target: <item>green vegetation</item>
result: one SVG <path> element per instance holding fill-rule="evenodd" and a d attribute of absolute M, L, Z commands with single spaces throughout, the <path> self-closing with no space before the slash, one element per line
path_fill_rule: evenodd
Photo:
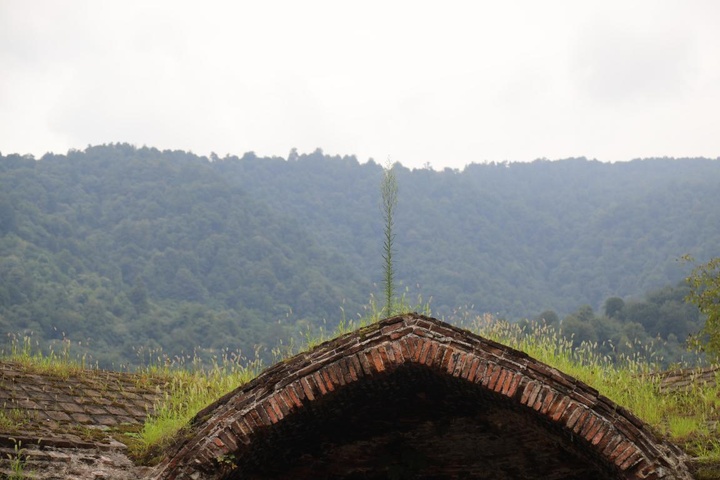
<path fill-rule="evenodd" d="M 382 256 L 384 261 L 384 279 L 383 283 L 385 295 L 385 314 L 390 317 L 395 311 L 394 305 L 395 293 L 395 272 L 393 262 L 395 235 L 393 231 L 394 223 L 394 216 L 397 205 L 398 188 L 397 183 L 393 169 L 393 165 L 389 163 L 384 170 L 381 187 L 382 210 L 384 223 L 383 252 Z"/>
<path fill-rule="evenodd" d="M 10 480 L 20 480 L 28 478 L 28 473 L 25 469 L 25 452 L 21 442 L 13 439 L 10 439 L 14 441 L 14 454 L 8 454 L 9 465 L 11 474 L 7 478 Z"/>
<path fill-rule="evenodd" d="M 660 435 L 670 439 L 690 454 L 707 460 L 720 461 L 720 432 L 717 428 L 717 423 L 720 419 L 720 380 L 714 385 L 696 385 L 684 391 L 660 392 L 659 364 L 654 362 L 645 347 L 636 344 L 637 349 L 618 353 L 613 357 L 602 352 L 597 343 L 583 342 L 574 348 L 572 340 L 561 335 L 555 327 L 542 323 L 532 323 L 524 328 L 519 325 L 497 320 L 488 314 L 471 320 L 467 326 L 474 332 L 527 353 L 531 356 L 556 368 L 588 384 L 616 403 L 625 407 L 644 421 Z"/>
<path fill-rule="evenodd" d="M 15 155 L 0 155 L 0 333 L 28 336 L 46 345 L 72 338 L 74 351 L 106 369 L 144 364 L 139 352 L 162 348 L 169 356 L 196 355 L 208 360 L 226 348 L 252 353 L 258 345 L 266 362 L 278 341 L 301 342 L 301 332 L 332 329 L 341 315 L 356 319 L 370 293 L 383 298 L 383 273 L 377 269 L 382 252 L 383 221 L 377 213 L 377 188 L 385 174 L 380 164 L 315 152 L 283 158 L 259 158 L 252 154 L 210 159 L 189 153 L 118 144 L 92 147 L 62 155 L 46 154 L 41 160 Z M 619 298 L 629 305 L 646 291 L 677 284 L 688 272 L 676 257 L 687 252 L 702 262 L 719 254 L 720 222 L 720 161 L 700 159 L 655 159 L 607 165 L 579 158 L 554 162 L 472 165 L 461 171 L 410 170 L 396 163 L 391 169 L 404 196 L 394 213 L 393 282 L 398 293 L 408 288 L 432 300 L 434 312 L 450 320 L 456 305 L 473 305 L 472 313 L 490 312 L 513 321 L 551 309 L 562 319 L 587 304 L 597 313 L 606 298 Z M 634 321 L 625 333 L 655 338 L 658 332 Z M 663 341 L 681 346 L 687 335 L 679 328 L 674 339 L 661 335 Z M 610 338 L 596 327 L 599 342 Z M 672 320 L 660 332 L 674 329 Z"/>
<path fill-rule="evenodd" d="M 697 344 L 704 350 L 716 358 L 720 357 L 720 257 L 716 257 L 704 264 L 695 266 L 687 280 L 691 290 L 686 296 L 689 301 L 695 304 L 706 317 L 705 322 L 699 334 L 695 339 Z M 686 260 L 692 261 L 692 257 L 686 256 Z"/>
<path fill-rule="evenodd" d="M 711 463 L 720 461 L 720 432 L 716 429 L 720 417 L 720 385 L 696 385 L 684 391 L 660 392 L 659 365 L 643 346 L 636 343 L 613 355 L 605 354 L 597 343 L 582 342 L 578 345 L 561 334 L 556 326 L 540 322 L 512 324 L 489 314 L 478 316 L 465 310 L 456 312 L 461 326 L 473 332 L 520 350 L 588 384 L 615 402 L 627 408 L 651 426 L 658 434 L 668 438 L 702 461 Z M 263 364 L 260 358 L 247 359 L 236 353 L 226 352 L 209 363 L 198 357 L 172 359 L 166 356 L 156 356 L 151 365 L 137 372 L 138 382 L 152 378 L 162 378 L 166 393 L 142 428 L 114 432 L 115 438 L 129 445 L 131 455 L 139 461 L 149 463 L 156 461 L 161 450 L 176 438 L 199 411 L 226 393 L 248 382 L 262 370 Z M 320 329 L 305 336 L 306 342 L 315 345 L 341 334 L 361 328 L 379 320 L 382 310 L 370 306 L 369 315 L 361 319 L 342 322 L 331 332 Z M 290 344 L 274 348 L 275 362 L 307 348 L 301 344 Z M 44 369 L 48 362 L 41 353 L 29 352 L 24 363 L 27 368 Z M 59 370 L 63 363 L 68 363 L 68 374 L 79 374 L 77 363 L 65 356 L 56 356 L 53 361 L 56 365 L 51 372 Z M 9 411 L 0 418 L 0 430 L 4 423 L 23 420 L 23 412 Z M 404 311 L 411 310 L 404 296 L 399 300 L 399 308 Z M 428 305 L 419 298 L 418 305 L 426 314 L 430 314 Z"/>
<path fill-rule="evenodd" d="M 236 354 L 230 354 L 226 352 L 221 358 L 213 360 L 210 365 L 204 365 L 201 359 L 196 357 L 188 364 L 180 359 L 149 370 L 154 375 L 160 375 L 167 379 L 164 388 L 164 398 L 156 407 L 153 415 L 149 417 L 136 437 L 138 441 L 131 443 L 130 453 L 136 458 L 148 463 L 152 463 L 160 451 L 171 443 L 177 435 L 199 411 L 217 399 L 254 378 L 262 368 L 262 363 L 258 358 L 249 361 Z"/>

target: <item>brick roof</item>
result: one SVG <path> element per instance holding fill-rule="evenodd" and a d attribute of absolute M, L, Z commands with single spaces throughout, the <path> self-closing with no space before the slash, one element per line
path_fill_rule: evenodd
<path fill-rule="evenodd" d="M 640 420 L 587 385 L 517 351 L 429 317 L 409 314 L 390 318 L 338 338 L 269 368 L 254 380 L 227 395 L 198 414 L 183 437 L 154 472 L 155 479 L 278 478 L 522 478 L 530 479 L 609 478 L 689 479 L 686 456 L 674 446 L 657 439 Z"/>

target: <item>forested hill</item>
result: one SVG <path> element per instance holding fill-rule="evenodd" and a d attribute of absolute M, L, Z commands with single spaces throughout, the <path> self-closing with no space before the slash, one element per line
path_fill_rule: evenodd
<path fill-rule="evenodd" d="M 201 348 L 241 347 L 247 354 L 256 344 L 274 345 L 277 339 L 327 320 L 329 328 L 343 315 L 354 318 L 377 288 L 381 273 L 382 222 L 378 199 L 382 167 L 372 161 L 361 164 L 353 157 L 328 157 L 320 151 L 287 159 L 246 156 L 207 159 L 189 153 L 123 145 L 99 146 L 36 160 L 16 155 L 0 156 L 0 329 L 2 335 L 32 330 L 41 339 L 68 337 L 89 342 L 97 359 L 117 363 L 133 361 L 137 346 L 163 347 L 169 354 Z M 515 318 L 533 316 L 549 308 L 564 315 L 587 303 L 596 308 L 607 298 L 640 296 L 649 289 L 677 283 L 686 270 L 676 259 L 688 253 L 701 260 L 720 254 L 720 161 L 703 159 L 657 159 L 608 164 L 580 159 L 522 164 L 471 165 L 462 171 L 396 168 L 400 191 L 396 229 L 396 271 L 401 284 L 431 300 L 434 314 L 449 316 L 458 306 Z"/>

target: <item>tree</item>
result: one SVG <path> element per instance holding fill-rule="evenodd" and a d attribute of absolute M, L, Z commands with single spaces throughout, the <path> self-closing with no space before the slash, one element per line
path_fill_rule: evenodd
<path fill-rule="evenodd" d="M 387 316 L 391 316 L 394 312 L 394 273 L 393 257 L 394 241 L 395 235 L 393 231 L 395 210 L 397 203 L 398 188 L 393 166 L 389 161 L 387 165 L 384 169 L 381 185 L 382 209 L 384 224 L 383 258 L 384 262 L 384 277 L 385 309 Z"/>
<path fill-rule="evenodd" d="M 716 257 L 704 264 L 696 265 L 686 279 L 691 290 L 685 299 L 690 302 L 695 304 L 706 317 L 705 323 L 696 339 L 696 344 L 704 351 L 715 356 L 720 356 L 720 257 Z M 686 256 L 685 261 L 692 261 L 692 257 Z"/>
<path fill-rule="evenodd" d="M 623 299 L 618 297 L 611 297 L 606 300 L 604 305 L 605 315 L 610 318 L 623 319 L 623 310 L 625 306 L 625 303 Z"/>

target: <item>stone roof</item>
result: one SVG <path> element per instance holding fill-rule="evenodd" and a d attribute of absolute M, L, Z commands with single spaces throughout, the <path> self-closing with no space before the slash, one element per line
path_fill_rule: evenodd
<path fill-rule="evenodd" d="M 0 363 L 0 413 L 5 422 L 0 429 L 0 478 L 11 475 L 9 463 L 20 453 L 25 477 L 40 479 L 98 479 L 102 478 L 123 479 L 136 479 L 147 474 L 148 468 L 136 467 L 125 454 L 127 446 L 117 439 L 121 432 L 139 429 L 156 401 L 161 397 L 161 384 L 150 377 L 110 371 L 74 369 L 70 368 L 65 371 L 56 371 L 31 368 L 21 363 L 4 361 Z"/>
<path fill-rule="evenodd" d="M 690 479 L 685 455 L 674 446 L 658 439 L 638 418 L 585 384 L 522 353 L 426 316 L 411 314 L 390 318 L 343 336 L 276 365 L 199 413 L 175 447 L 153 473 L 154 479 L 359 478 L 481 478 L 568 479 L 573 478 Z"/>

